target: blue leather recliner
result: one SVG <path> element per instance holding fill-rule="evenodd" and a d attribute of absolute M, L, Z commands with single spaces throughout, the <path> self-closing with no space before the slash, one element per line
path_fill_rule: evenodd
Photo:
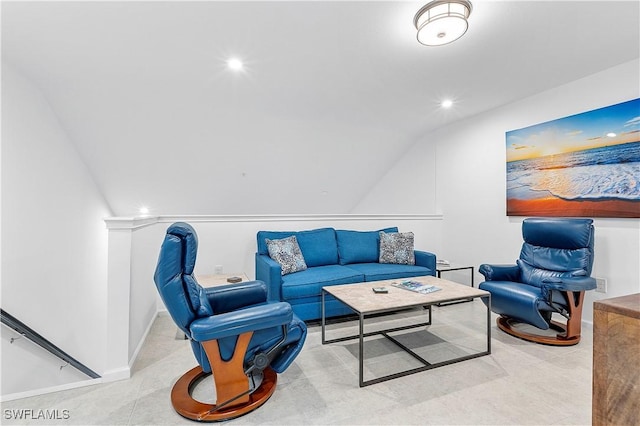
<path fill-rule="evenodd" d="M 491 310 L 500 315 L 497 320 L 498 327 L 507 333 L 523 339 L 539 343 L 564 346 L 577 344 L 580 340 L 582 310 L 585 291 L 595 289 L 596 285 L 595 279 L 590 277 L 594 258 L 594 229 L 592 219 L 529 218 L 523 221 L 522 230 L 524 242 L 516 265 L 496 265 L 482 264 L 478 270 L 487 279 L 478 287 L 491 293 Z M 559 332 L 554 334 L 527 331 L 522 322 L 531 325 L 541 330 L 551 330 Z M 566 318 L 566 322 L 559 322 L 551 317 L 555 313 Z"/>
<path fill-rule="evenodd" d="M 173 407 L 181 415 L 189 419 L 199 421 L 217 421 L 231 419 L 250 412 L 265 403 L 275 390 L 277 374 L 284 371 L 301 351 L 307 334 L 306 324 L 294 315 L 290 305 L 284 302 L 267 302 L 267 287 L 263 282 L 257 281 L 203 288 L 198 284 L 193 274 L 196 259 L 198 240 L 194 229 L 187 223 L 175 223 L 169 227 L 162 245 L 154 278 L 156 286 L 167 309 L 174 321 L 189 339 L 196 359 L 199 365 L 183 375 L 172 388 L 171 399 Z M 217 404 L 205 404 L 194 399 L 190 392 L 200 380 L 213 372 Z"/>

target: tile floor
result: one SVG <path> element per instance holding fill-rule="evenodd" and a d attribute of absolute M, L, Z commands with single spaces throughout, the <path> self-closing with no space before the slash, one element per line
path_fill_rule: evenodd
<path fill-rule="evenodd" d="M 509 336 L 498 330 L 492 317 L 492 354 L 362 388 L 358 388 L 357 340 L 322 346 L 320 325 L 311 325 L 304 349 L 289 369 L 279 376 L 278 388 L 270 400 L 258 410 L 227 423 L 236 425 L 367 424 L 472 425 L 587 425 L 591 423 L 592 330 L 583 326 L 583 339 L 579 345 L 571 347 L 551 347 L 529 343 Z M 170 389 L 179 376 L 195 365 L 188 341 L 176 339 L 176 328 L 165 312 L 157 318 L 128 380 L 97 385 L 3 403 L 2 409 L 31 409 L 68 410 L 69 418 L 65 420 L 14 420 L 3 417 L 2 424 L 148 425 L 194 424 L 175 413 L 170 403 Z M 401 333 L 404 343 L 432 360 L 454 353 L 481 351 L 487 340 L 482 335 L 486 326 L 486 309 L 479 300 L 469 303 L 433 308 L 433 325 L 427 328 L 428 345 L 419 349 L 419 342 L 426 332 L 409 331 Z M 370 338 L 366 346 L 367 359 L 365 379 L 404 368 L 413 361 L 383 339 Z M 410 321 L 425 313 L 413 311 L 394 319 L 372 319 L 371 329 L 383 323 Z M 329 338 L 356 331 L 353 322 L 331 325 Z M 212 388 L 205 380 L 196 391 L 199 399 L 214 401 Z"/>

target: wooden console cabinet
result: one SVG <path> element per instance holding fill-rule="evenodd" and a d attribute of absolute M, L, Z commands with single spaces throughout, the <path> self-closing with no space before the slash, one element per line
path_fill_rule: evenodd
<path fill-rule="evenodd" d="M 640 293 L 594 302 L 593 361 L 592 420 L 593 426 L 606 425 L 640 425 Z"/>

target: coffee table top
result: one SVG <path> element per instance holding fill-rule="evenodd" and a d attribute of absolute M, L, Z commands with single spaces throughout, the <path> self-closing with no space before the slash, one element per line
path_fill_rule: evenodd
<path fill-rule="evenodd" d="M 428 305 L 477 297 L 488 296 L 489 292 L 447 280 L 429 276 L 422 276 L 351 284 L 328 286 L 323 287 L 324 291 L 338 299 L 359 313 L 368 313 L 383 312 L 401 308 Z M 410 280 L 439 287 L 441 290 L 427 294 L 422 294 L 412 291 L 392 286 L 393 283 L 399 283 L 406 280 Z M 372 287 L 386 287 L 389 293 L 374 293 Z"/>

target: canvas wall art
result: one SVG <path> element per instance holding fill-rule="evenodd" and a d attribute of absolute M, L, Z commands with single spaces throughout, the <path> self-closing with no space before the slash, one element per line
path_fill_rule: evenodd
<path fill-rule="evenodd" d="M 507 216 L 609 217 L 640 217 L 640 98 L 513 131 L 506 132 Z"/>

